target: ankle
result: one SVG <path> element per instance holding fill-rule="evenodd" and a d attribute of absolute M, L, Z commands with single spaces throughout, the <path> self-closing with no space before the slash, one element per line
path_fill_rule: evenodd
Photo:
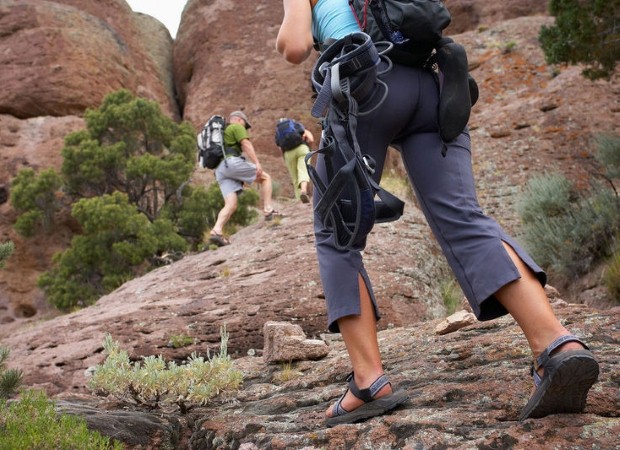
<path fill-rule="evenodd" d="M 526 336 L 530 344 L 531 351 L 534 358 L 538 358 L 554 341 L 562 336 L 568 335 L 572 334 L 568 330 L 559 324 L 558 325 L 550 328 L 542 328 L 531 334 Z"/>
<path fill-rule="evenodd" d="M 358 373 L 356 371 L 354 374 L 354 381 L 356 385 L 359 389 L 366 389 L 370 387 L 373 383 L 381 377 L 385 373 L 381 370 L 377 371 L 363 372 Z"/>
<path fill-rule="evenodd" d="M 551 352 L 547 353 L 547 358 L 551 358 L 559 353 L 567 351 L 573 351 L 587 349 L 585 345 L 574 336 L 566 330 L 565 331 L 553 339 L 547 345 L 544 350 L 534 354 L 534 365 L 538 365 L 536 371 L 541 377 L 544 372 L 544 363 L 541 358 L 542 355 L 552 348 Z M 574 339 L 569 339 L 564 342 L 560 341 L 558 346 L 556 343 L 561 338 L 569 338 L 569 337 Z"/>

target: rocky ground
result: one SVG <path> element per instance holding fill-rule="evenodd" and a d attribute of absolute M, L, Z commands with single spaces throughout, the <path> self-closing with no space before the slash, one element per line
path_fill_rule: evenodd
<path fill-rule="evenodd" d="M 235 360 L 236 366 L 243 370 L 245 381 L 240 392 L 223 395 L 204 408 L 199 408 L 182 417 L 174 408 L 163 414 L 82 395 L 64 393 L 60 398 L 59 409 L 88 418 L 89 426 L 112 436 L 121 437 L 130 448 L 143 449 L 175 448 L 204 449 L 303 449 L 308 450 L 331 449 L 515 449 L 538 448 L 579 449 L 590 448 L 617 449 L 617 436 L 620 431 L 619 351 L 620 335 L 620 310 L 598 312 L 583 306 L 569 305 L 556 298 L 554 305 L 557 314 L 568 328 L 586 340 L 596 354 L 601 366 L 601 377 L 590 392 L 585 413 L 576 415 L 558 415 L 518 422 L 518 416 L 527 400 L 532 384 L 528 368 L 530 357 L 528 347 L 518 327 L 508 318 L 471 325 L 446 335 L 436 335 L 437 320 L 380 331 L 380 344 L 388 375 L 393 383 L 409 392 L 410 400 L 391 414 L 353 425 L 342 425 L 329 429 L 324 426 L 324 411 L 345 389 L 345 377 L 350 370 L 343 343 L 334 335 L 323 335 L 330 348 L 329 355 L 319 360 L 267 365 L 260 356 L 246 356 Z"/>
<path fill-rule="evenodd" d="M 325 309 L 313 249 L 310 207 L 290 201 L 292 190 L 279 151 L 272 142 L 275 119 L 286 114 L 301 120 L 318 136 L 318 124 L 308 114 L 312 104 L 308 79 L 312 60 L 299 67 L 288 66 L 273 49 L 282 7 L 280 0 L 263 0 L 242 8 L 228 0 L 189 0 L 175 42 L 160 24 L 142 15 L 133 15 L 124 0 L 0 1 L 0 80 L 5 88 L 0 93 L 0 240 L 14 240 L 18 249 L 0 275 L 0 341 L 11 348 L 10 366 L 24 369 L 26 386 L 42 388 L 59 401 L 59 407 L 87 418 L 91 426 L 123 440 L 128 448 L 313 449 L 567 448 L 616 448 L 619 427 L 618 309 L 605 293 L 597 269 L 576 284 L 560 287 L 561 298 L 572 304 L 555 303 L 557 313 L 570 329 L 587 340 L 601 361 L 601 378 L 591 392 L 586 414 L 558 416 L 518 423 L 516 419 L 530 389 L 527 345 L 510 318 L 472 325 L 442 337 L 434 329 L 445 313 L 439 286 L 451 277 L 419 210 L 399 179 L 404 173 L 396 158 L 390 159 L 391 183 L 407 201 L 406 213 L 399 222 L 377 225 L 364 254 L 384 318 L 379 322 L 382 349 L 391 380 L 410 391 L 411 401 L 393 414 L 358 425 L 324 429 L 322 412 L 343 390 L 348 367 L 343 345 L 335 336 L 325 335 Z M 261 221 L 232 235 L 232 246 L 190 255 L 125 284 L 92 307 L 63 316 L 49 308 L 35 281 L 49 266 L 52 254 L 66 247 L 76 230 L 72 220 L 61 216 L 56 234 L 24 239 L 11 229 L 17 215 L 8 202 L 10 182 L 20 168 L 60 167 L 64 135 L 83 127 L 83 110 L 96 106 L 106 93 L 124 86 L 159 102 L 170 117 L 182 117 L 198 129 L 210 114 L 242 109 L 252 118 L 254 142 L 265 167 L 272 173 L 285 219 L 268 223 Z M 482 90 L 470 120 L 480 205 L 516 236 L 521 228 L 514 206 L 523 185 L 532 175 L 559 170 L 583 187 L 596 170 L 591 139 L 599 132 L 619 132 L 620 92 L 618 77 L 593 83 L 580 77 L 581 67 L 550 67 L 536 42 L 540 27 L 553 23 L 544 13 L 547 3 L 533 0 L 516 3 L 485 0 L 445 1 L 453 13 L 450 35 L 467 48 L 471 72 Z M 203 354 L 219 346 L 219 329 L 225 323 L 230 334 L 229 350 L 246 376 L 242 390 L 182 417 L 177 411 L 152 411 L 92 396 L 86 387 L 88 369 L 103 362 L 102 344 L 105 333 L 111 333 L 135 360 L 160 353 L 167 359 L 181 361 L 194 351 Z M 295 363 L 292 380 L 280 382 L 283 365 L 266 365 L 261 357 L 263 324 L 270 319 L 300 324 L 308 337 L 324 339 L 331 348 L 327 358 Z M 190 335 L 193 344 L 176 349 L 169 344 L 174 335 Z M 210 171 L 197 169 L 192 182 L 205 183 L 214 180 Z"/>

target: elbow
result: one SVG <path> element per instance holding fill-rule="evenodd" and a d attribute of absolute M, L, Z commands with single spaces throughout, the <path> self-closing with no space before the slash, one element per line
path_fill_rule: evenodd
<path fill-rule="evenodd" d="M 287 62 L 294 64 L 300 64 L 308 58 L 312 49 L 312 45 L 305 45 L 301 46 L 297 45 L 287 45 L 281 42 L 277 42 L 277 48 L 278 52 L 282 55 Z"/>
<path fill-rule="evenodd" d="M 293 64 L 300 64 L 304 61 L 306 60 L 309 55 L 310 51 L 287 51 L 283 53 L 283 55 L 286 61 Z"/>

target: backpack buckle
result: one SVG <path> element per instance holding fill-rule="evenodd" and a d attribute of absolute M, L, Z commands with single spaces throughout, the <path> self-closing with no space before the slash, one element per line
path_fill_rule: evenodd
<path fill-rule="evenodd" d="M 362 160 L 364 164 L 366 169 L 370 174 L 370 175 L 374 175 L 375 171 L 376 171 L 375 167 L 376 163 L 374 159 L 371 157 L 367 155 L 362 155 Z"/>

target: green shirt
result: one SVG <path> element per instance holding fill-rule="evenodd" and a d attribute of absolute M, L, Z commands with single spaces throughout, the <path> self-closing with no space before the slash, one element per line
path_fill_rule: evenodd
<path fill-rule="evenodd" d="M 248 133 L 245 127 L 240 124 L 234 123 L 227 126 L 224 131 L 224 143 L 226 148 L 233 148 L 237 149 L 240 153 L 242 152 L 241 143 L 242 139 L 249 139 Z"/>

